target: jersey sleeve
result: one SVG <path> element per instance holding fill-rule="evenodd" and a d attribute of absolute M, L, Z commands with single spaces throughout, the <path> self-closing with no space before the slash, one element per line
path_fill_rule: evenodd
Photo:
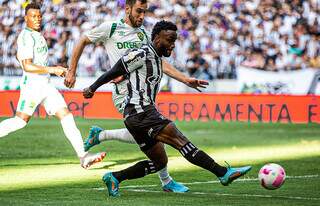
<path fill-rule="evenodd" d="M 140 49 L 136 50 L 133 50 L 128 53 L 121 58 L 121 62 L 122 61 L 125 68 L 127 72 L 128 73 L 129 73 L 135 70 L 142 68 L 146 61 L 146 53 L 144 50 Z"/>
<path fill-rule="evenodd" d="M 35 42 L 33 37 L 32 36 L 31 32 L 25 32 L 21 34 L 20 34 L 17 41 L 17 57 L 19 61 L 21 61 L 27 59 L 33 59 L 33 49 Z"/>
<path fill-rule="evenodd" d="M 105 22 L 96 27 L 89 31 L 85 34 L 91 42 L 95 43 L 98 42 L 103 42 L 107 41 L 110 37 L 111 32 L 112 28 L 113 22 L 109 21 L 110 22 Z"/>

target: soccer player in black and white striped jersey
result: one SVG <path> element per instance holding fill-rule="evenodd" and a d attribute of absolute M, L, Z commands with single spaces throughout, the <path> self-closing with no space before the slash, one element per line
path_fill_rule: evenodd
<path fill-rule="evenodd" d="M 66 75 L 65 84 L 68 88 L 73 88 L 76 78 L 77 64 L 84 48 L 88 45 L 94 43 L 100 43 L 104 44 L 112 68 L 115 65 L 117 61 L 131 49 L 141 47 L 141 45 L 146 44 L 151 41 L 151 35 L 143 26 L 144 19 L 148 6 L 148 0 L 126 0 L 125 13 L 125 17 L 116 21 L 110 19 L 106 20 L 100 25 L 85 33 L 76 45 L 72 53 L 69 70 Z M 94 146 L 103 142 L 113 140 L 120 141 L 126 143 L 136 144 L 134 138 L 126 128 L 112 129 L 108 129 L 104 130 L 97 126 L 91 126 L 88 137 L 84 143 L 85 152 Z M 128 95 L 127 86 L 128 79 L 121 77 L 112 81 L 113 83 L 112 98 L 115 108 L 123 115 L 126 96 Z M 163 72 L 167 75 L 188 86 L 189 87 L 197 89 L 203 80 L 199 80 L 194 78 L 189 77 L 176 69 L 165 60 L 162 60 Z M 175 181 L 168 172 L 168 168 L 165 167 L 158 172 L 163 190 L 167 192 L 187 192 L 189 188 L 180 183 Z"/>
<path fill-rule="evenodd" d="M 242 176 L 250 170 L 251 166 L 236 168 L 221 166 L 217 163 L 208 155 L 194 145 L 176 128 L 175 124 L 158 112 L 155 106 L 155 101 L 162 75 L 162 56 L 166 57 L 170 56 L 177 38 L 177 27 L 173 23 L 165 21 L 160 21 L 154 27 L 152 33 L 152 43 L 133 50 L 124 56 L 107 72 L 100 77 L 89 87 L 84 89 L 83 94 L 85 98 L 92 98 L 96 90 L 102 85 L 122 75 L 128 75 L 128 79 L 127 88 L 129 92 L 124 112 L 124 122 L 127 128 L 132 135 L 142 151 L 146 154 L 149 160 L 141 161 L 126 169 L 115 172 L 108 172 L 103 176 L 103 180 L 106 184 L 110 196 L 119 196 L 119 183 L 125 180 L 140 178 L 146 175 L 157 172 L 166 166 L 168 160 L 163 143 L 168 144 L 178 150 L 189 162 L 209 171 L 216 175 L 222 184 L 226 186 L 236 179 Z M 200 87 L 205 87 L 205 84 L 200 84 Z"/>

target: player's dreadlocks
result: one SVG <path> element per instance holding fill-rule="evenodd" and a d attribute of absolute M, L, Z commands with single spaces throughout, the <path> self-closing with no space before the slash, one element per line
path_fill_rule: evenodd
<path fill-rule="evenodd" d="M 174 23 L 167 21 L 164 20 L 157 22 L 153 28 L 152 33 L 151 40 L 153 41 L 156 35 L 157 35 L 163 30 L 168 30 L 177 31 L 177 27 Z"/>

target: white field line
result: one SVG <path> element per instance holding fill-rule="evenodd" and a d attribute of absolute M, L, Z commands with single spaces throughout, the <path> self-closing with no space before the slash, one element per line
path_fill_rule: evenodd
<path fill-rule="evenodd" d="M 285 196 L 269 195 L 251 194 L 245 194 L 247 193 L 241 194 L 222 193 L 214 193 L 196 192 L 189 192 L 185 194 L 200 195 L 212 195 L 221 196 L 246 197 L 251 197 L 270 198 L 281 198 L 286 199 L 305 200 L 320 200 L 320 198 L 303 197 L 295 196 Z M 125 189 L 128 191 L 138 192 L 149 193 L 162 193 L 162 191 L 157 191 L 142 189 Z"/>
<path fill-rule="evenodd" d="M 282 198 L 286 199 L 307 200 L 320 200 L 320 198 L 303 197 L 295 196 L 276 196 L 270 195 L 250 194 L 240 194 L 220 193 L 215 193 L 195 192 L 189 192 L 186 194 L 201 195 L 209 195 L 224 196 L 245 197 L 251 197 L 272 198 Z M 160 193 L 162 193 L 162 191 L 158 191 L 142 189 L 137 189 L 140 188 L 144 188 L 159 187 L 159 185 L 132 185 L 128 186 L 124 186 L 120 188 L 128 191 L 139 192 Z M 287 176 L 286 179 L 307 179 L 316 178 L 320 177 L 320 175 L 316 174 L 314 175 L 293 176 Z M 217 179 L 216 181 L 196 182 L 182 183 L 185 185 L 207 184 L 216 183 L 220 183 Z M 238 182 L 251 182 L 258 181 L 258 178 L 245 178 L 236 180 Z M 106 190 L 106 188 L 92 188 L 95 190 Z"/>
<path fill-rule="evenodd" d="M 315 175 L 311 175 L 295 176 L 286 176 L 286 179 L 307 179 L 320 177 L 320 175 L 316 174 Z M 159 187 L 159 185 L 155 184 L 151 185 L 134 185 L 122 186 L 121 189 L 139 188 L 157 187 Z M 191 182 L 187 183 L 181 182 L 182 183 L 185 185 L 192 185 L 203 184 L 220 183 L 220 181 L 216 180 L 212 181 L 198 182 Z M 236 182 L 251 182 L 258 181 L 258 178 L 244 178 L 240 179 L 234 181 Z M 104 190 L 107 188 L 92 188 L 95 190 Z"/>

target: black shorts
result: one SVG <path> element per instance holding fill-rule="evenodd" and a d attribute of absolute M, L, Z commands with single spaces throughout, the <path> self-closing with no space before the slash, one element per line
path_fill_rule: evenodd
<path fill-rule="evenodd" d="M 152 105 L 151 105 L 144 108 L 145 111 L 134 115 L 130 116 L 127 117 L 124 122 L 128 130 L 132 135 L 142 151 L 146 151 L 156 144 L 157 142 L 154 138 L 160 133 L 162 129 L 172 122 L 159 113 L 156 108 Z"/>

